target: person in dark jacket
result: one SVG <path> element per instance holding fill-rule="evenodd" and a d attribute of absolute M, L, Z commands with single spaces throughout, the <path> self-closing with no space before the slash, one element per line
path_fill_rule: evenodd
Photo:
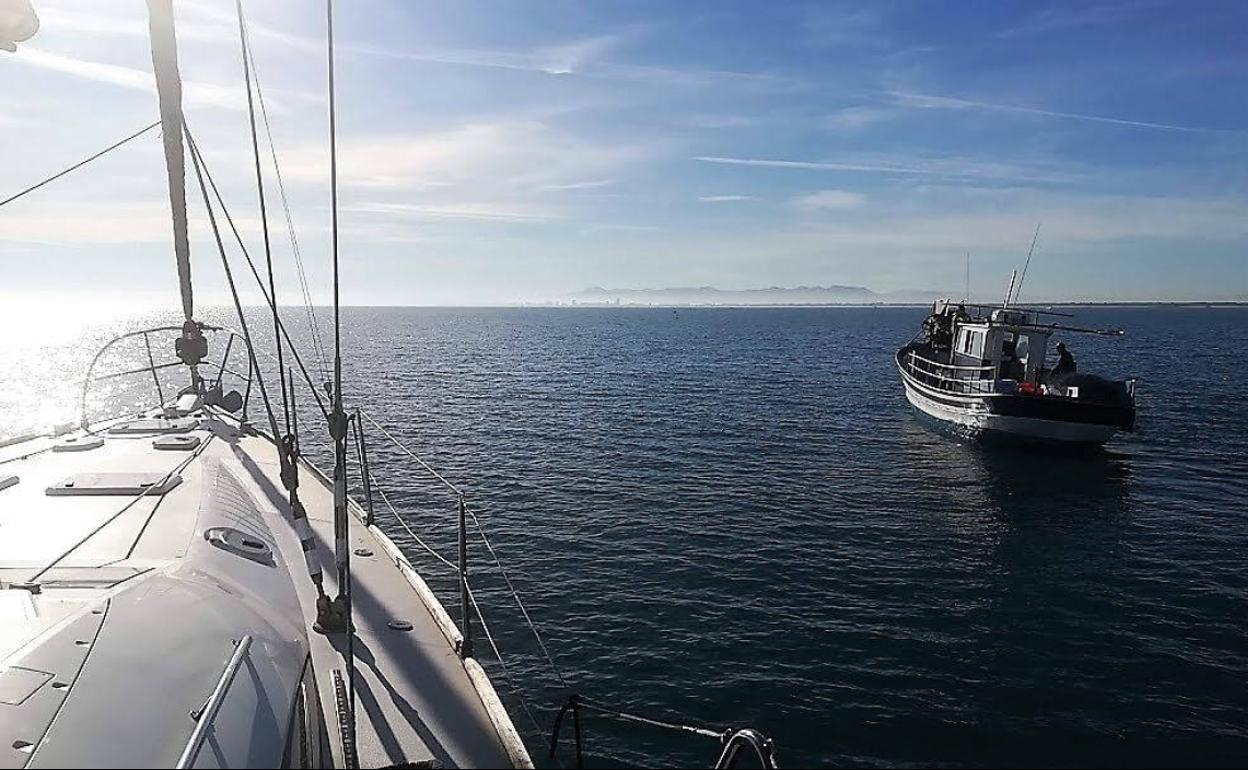
<path fill-rule="evenodd" d="M 1050 381 L 1055 382 L 1059 382 L 1076 373 L 1077 369 L 1077 365 L 1073 357 L 1062 342 L 1057 342 L 1056 349 L 1059 356 L 1059 360 L 1050 373 Z"/>

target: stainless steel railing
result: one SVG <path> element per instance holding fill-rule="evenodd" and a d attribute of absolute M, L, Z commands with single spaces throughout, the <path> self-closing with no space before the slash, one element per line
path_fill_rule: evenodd
<path fill-rule="evenodd" d="M 150 373 L 158 405 L 166 403 L 159 375 L 160 371 L 186 365 L 178 359 L 156 363 L 151 344 L 151 336 L 166 333 L 181 333 L 182 326 L 162 326 L 124 333 L 111 339 L 100 348 L 92 359 L 84 378 L 80 400 L 80 425 L 85 428 L 89 425 L 88 400 L 92 386 L 100 382 Z M 243 408 L 244 415 L 249 402 L 252 382 L 256 375 L 251 364 L 251 355 L 247 356 L 248 365 L 246 375 L 229 367 L 229 357 L 236 339 L 250 353 L 250 348 L 245 337 L 230 328 L 203 324 L 202 331 L 216 335 L 225 335 L 226 343 L 220 361 L 206 360 L 199 364 L 217 373 L 216 384 L 220 384 L 225 373 L 237 378 L 245 385 Z M 96 375 L 94 370 L 107 352 L 123 341 L 142 337 L 148 365 Z"/>
<path fill-rule="evenodd" d="M 918 355 L 916 351 L 910 350 L 908 357 L 908 368 L 911 375 L 925 384 L 938 389 L 953 393 L 990 393 L 994 391 L 994 384 L 998 376 L 998 365 L 976 366 L 964 366 L 941 363 Z"/>
<path fill-rule="evenodd" d="M 195 727 L 175 766 L 177 769 L 190 768 L 194 763 L 199 751 L 207 737 L 214 720 L 237 673 L 242 666 L 252 643 L 252 637 L 246 634 L 237 643 L 234 651 L 203 707 L 191 715 L 196 719 Z"/>

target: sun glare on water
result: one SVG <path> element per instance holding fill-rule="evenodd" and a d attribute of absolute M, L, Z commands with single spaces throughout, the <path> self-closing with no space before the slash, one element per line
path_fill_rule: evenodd
<path fill-rule="evenodd" d="M 83 379 L 93 357 L 108 340 L 157 316 L 151 309 L 96 301 L 44 301 L 19 300 L 0 302 L 0 440 L 23 434 L 48 431 L 63 425 L 77 422 L 81 405 Z"/>

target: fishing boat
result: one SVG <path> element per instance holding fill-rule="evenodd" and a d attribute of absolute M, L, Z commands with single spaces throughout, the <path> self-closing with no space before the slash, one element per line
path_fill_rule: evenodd
<path fill-rule="evenodd" d="M 268 280 L 266 286 L 183 119 L 172 0 L 147 0 L 160 120 L 94 157 L 161 127 L 183 322 L 124 333 L 99 350 L 85 374 L 79 420 L 49 433 L 0 441 L 0 768 L 119 767 L 533 767 L 528 749 L 475 651 L 475 629 L 505 667 L 476 600 L 469 570 L 469 531 L 498 557 L 465 494 L 407 448 L 371 414 L 344 406 L 339 314 L 332 1 L 327 3 L 333 276 L 333 364 L 319 381 L 307 368 L 277 311 L 253 93 L 263 103 L 251 64 L 242 4 L 237 5 Z M 409 458 L 445 492 L 458 534 L 458 556 L 438 556 L 390 503 L 368 458 L 369 434 L 394 442 L 391 454 Z M 237 313 L 238 329 L 205 323 L 196 316 L 187 228 L 185 173 L 188 157 Z M 455 576 L 460 607 L 454 620 L 417 567 L 377 524 L 374 506 L 383 503 L 412 538 Z M 277 355 L 255 346 L 225 245 L 232 234 L 264 297 Z M 92 414 L 92 390 L 135 378 L 150 379 L 150 406 L 119 417 Z M 704 731 L 720 741 L 718 766 L 729 767 L 745 751 L 774 766 L 771 742 L 751 730 Z M 554 724 L 552 757 L 561 721 L 570 712 L 580 761 L 580 709 L 689 732 L 690 727 L 643 719 L 582 696 L 571 691 Z M 12 50 L 39 27 L 26 0 L 0 1 L 0 46 Z M 301 451 L 318 435 L 327 435 L 335 462 L 327 475 Z M 107 365 L 126 346 L 137 351 L 142 366 L 116 369 Z M 558 669 L 514 589 L 512 594 L 553 669 Z M 2 206 L 85 164 L 92 158 L 0 202 Z"/>
<path fill-rule="evenodd" d="M 1009 300 L 999 306 L 974 305 L 943 299 L 934 303 L 917 337 L 897 351 L 895 360 L 907 399 L 917 413 L 957 436 L 980 439 L 999 439 L 1067 445 L 1102 445 L 1117 433 L 1135 428 L 1135 379 L 1114 381 L 1048 364 L 1049 341 L 1060 332 L 1120 337 L 1124 331 L 1075 327 L 1052 319 L 1070 317 L 1065 313 L 1012 306 Z"/>

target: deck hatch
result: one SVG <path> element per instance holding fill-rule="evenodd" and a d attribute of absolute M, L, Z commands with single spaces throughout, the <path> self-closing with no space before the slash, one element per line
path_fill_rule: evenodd
<path fill-rule="evenodd" d="M 113 472 L 111 473 L 83 473 L 73 475 L 46 489 L 46 494 L 50 496 L 112 496 L 163 495 L 180 484 L 183 478 L 177 474 L 168 475 L 158 472 L 141 472 L 135 473 Z"/>
<path fill-rule="evenodd" d="M 20 705 L 46 683 L 52 679 L 52 674 L 32 669 L 13 666 L 0 670 L 0 704 L 16 706 Z"/>
<path fill-rule="evenodd" d="M 165 435 L 154 439 L 152 443 L 154 448 L 158 450 L 173 451 L 189 451 L 195 449 L 202 443 L 202 439 L 198 436 L 192 435 Z"/>
<path fill-rule="evenodd" d="M 17 484 L 21 479 L 15 475 L 4 475 L 0 477 L 0 490 L 4 490 Z"/>
<path fill-rule="evenodd" d="M 108 430 L 112 434 L 158 434 L 185 433 L 194 429 L 199 424 L 197 420 L 190 418 L 178 418 L 174 419 L 158 418 L 145 418 L 133 420 L 116 426 Z"/>
<path fill-rule="evenodd" d="M 61 440 L 53 446 L 53 452 L 64 452 L 87 451 L 101 447 L 104 443 L 104 438 L 97 436 L 69 436 Z"/>

